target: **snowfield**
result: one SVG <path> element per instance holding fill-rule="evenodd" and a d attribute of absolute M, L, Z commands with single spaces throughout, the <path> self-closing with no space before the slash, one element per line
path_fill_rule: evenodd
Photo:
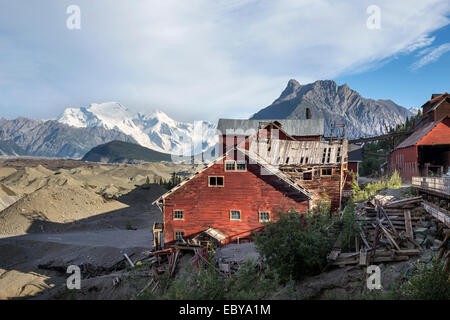
<path fill-rule="evenodd" d="M 60 122 L 71 126 L 84 128 L 89 127 L 102 127 L 106 129 L 116 129 L 132 137 L 142 146 L 161 152 L 179 155 L 190 155 L 193 147 L 195 155 L 214 147 L 217 142 L 216 131 L 216 124 L 211 123 L 204 121 L 197 121 L 193 123 L 187 122 L 180 122 L 171 118 L 161 111 L 156 111 L 149 115 L 142 114 L 134 111 L 124 106 L 117 102 L 108 102 L 99 104 L 93 103 L 88 107 L 72 108 L 68 108 L 56 119 Z"/>

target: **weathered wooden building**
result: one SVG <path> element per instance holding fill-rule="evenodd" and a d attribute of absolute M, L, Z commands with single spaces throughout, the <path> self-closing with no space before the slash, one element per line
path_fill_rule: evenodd
<path fill-rule="evenodd" d="M 422 106 L 423 116 L 417 124 L 413 133 L 409 136 L 394 149 L 389 156 L 388 162 L 390 171 L 397 170 L 402 178 L 403 182 L 411 182 L 412 177 L 417 176 L 421 176 L 426 177 L 432 175 L 440 175 L 448 171 L 450 166 L 450 97 L 447 93 L 440 95 L 433 95 L 431 100 L 430 100 Z"/>
<path fill-rule="evenodd" d="M 179 240 L 197 237 L 207 230 L 222 235 L 222 244 L 251 235 L 252 231 L 262 228 L 264 222 L 278 219 L 276 213 L 280 211 L 293 210 L 304 213 L 322 199 L 330 200 L 333 209 L 338 208 L 341 200 L 347 162 L 347 144 L 345 140 L 323 141 L 324 120 L 263 120 L 236 120 L 234 124 L 227 120 L 220 119 L 218 127 L 220 145 L 218 149 L 224 152 L 220 157 L 188 180 L 166 193 L 154 202 L 159 205 L 163 213 L 165 244 Z M 232 131 L 233 125 L 238 126 L 236 131 Z"/>

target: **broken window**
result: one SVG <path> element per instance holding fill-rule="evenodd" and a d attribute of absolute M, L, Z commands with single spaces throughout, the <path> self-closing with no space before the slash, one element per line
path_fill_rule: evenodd
<path fill-rule="evenodd" d="M 180 242 L 182 242 L 184 239 L 184 232 L 182 231 L 175 231 L 175 241 Z"/>
<path fill-rule="evenodd" d="M 209 176 L 208 186 L 213 187 L 223 187 L 224 185 L 224 177 L 216 176 Z"/>
<path fill-rule="evenodd" d="M 323 152 L 322 163 L 325 163 L 326 156 L 327 150 L 327 148 L 324 148 Z"/>
<path fill-rule="evenodd" d="M 332 148 L 328 148 L 327 164 L 328 163 L 330 163 L 331 149 Z"/>
<path fill-rule="evenodd" d="M 183 210 L 174 210 L 174 217 L 173 215 L 174 220 L 183 220 Z"/>
<path fill-rule="evenodd" d="M 303 180 L 312 180 L 312 172 L 306 172 L 304 173 L 303 174 Z"/>
<path fill-rule="evenodd" d="M 238 210 L 231 210 L 230 213 L 230 219 L 233 220 L 240 220 L 241 218 L 241 212 Z"/>
<path fill-rule="evenodd" d="M 288 164 L 289 162 L 289 157 L 287 157 L 285 163 Z"/>
<path fill-rule="evenodd" d="M 270 221 L 270 212 L 266 211 L 261 211 L 259 214 L 259 221 L 262 222 L 266 222 Z"/>

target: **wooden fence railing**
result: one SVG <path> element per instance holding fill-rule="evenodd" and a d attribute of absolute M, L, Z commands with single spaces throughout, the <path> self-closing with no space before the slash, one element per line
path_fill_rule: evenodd
<path fill-rule="evenodd" d="M 450 176 L 449 178 L 439 177 L 412 177 L 412 185 L 419 188 L 423 189 L 427 189 L 433 191 L 443 193 L 449 195 L 450 195 Z"/>

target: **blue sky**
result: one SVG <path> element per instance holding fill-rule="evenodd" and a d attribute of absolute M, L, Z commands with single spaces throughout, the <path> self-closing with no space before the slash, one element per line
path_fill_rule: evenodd
<path fill-rule="evenodd" d="M 376 1 L 356 0 L 344 1 L 322 0 L 167 0 L 163 1 L 73 0 L 8 1 L 2 0 L 0 6 L 0 117 L 13 118 L 20 116 L 43 119 L 54 118 L 67 107 L 85 106 L 95 102 L 118 101 L 129 107 L 145 113 L 160 109 L 176 120 L 215 120 L 219 117 L 247 117 L 275 100 L 292 77 L 305 84 L 320 79 L 333 79 L 339 84 L 347 84 L 367 98 L 390 99 L 405 107 L 419 107 L 434 93 L 450 91 L 450 81 L 447 74 L 450 69 L 450 3 L 446 0 L 388 0 Z M 67 29 L 67 7 L 75 4 L 81 9 L 81 30 Z M 372 5 L 379 7 L 379 29 L 367 28 L 367 20 L 373 16 L 367 9 Z"/>

